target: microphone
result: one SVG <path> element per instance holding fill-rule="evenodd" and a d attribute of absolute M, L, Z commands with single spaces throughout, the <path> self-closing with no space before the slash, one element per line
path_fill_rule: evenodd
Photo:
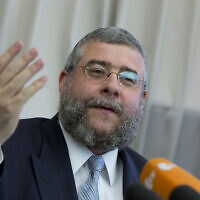
<path fill-rule="evenodd" d="M 151 191 L 140 184 L 138 183 L 136 184 L 135 184 L 131 186 L 127 189 L 125 193 L 125 197 L 124 200 L 162 200 L 159 196 L 152 191 Z"/>
<path fill-rule="evenodd" d="M 149 160 L 145 166 L 144 167 L 141 173 L 140 180 L 143 185 L 152 190 L 163 198 L 167 200 L 169 197 L 172 191 L 177 187 L 181 185 L 188 185 L 197 191 L 200 192 L 200 181 L 189 173 L 184 170 L 172 162 L 166 159 L 162 158 L 154 158 L 156 159 Z"/>
<path fill-rule="evenodd" d="M 200 200 L 200 194 L 198 192 L 187 185 L 183 185 L 181 186 L 180 186 L 174 189 L 170 195 L 170 198 L 168 199 L 173 200 Z"/>

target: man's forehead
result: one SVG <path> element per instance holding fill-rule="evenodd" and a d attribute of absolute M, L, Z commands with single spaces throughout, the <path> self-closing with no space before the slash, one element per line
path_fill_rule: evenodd
<path fill-rule="evenodd" d="M 104 60 L 93 59 L 89 60 L 86 64 L 88 66 L 94 65 L 98 65 L 108 69 L 114 69 L 120 71 L 128 71 L 133 72 L 137 74 L 137 71 L 128 67 L 128 66 L 123 65 L 121 66 L 115 66 L 111 64 L 113 63 Z"/>

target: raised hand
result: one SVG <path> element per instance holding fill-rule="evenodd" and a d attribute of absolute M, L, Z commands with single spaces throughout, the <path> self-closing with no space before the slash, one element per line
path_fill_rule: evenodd
<path fill-rule="evenodd" d="M 29 99 L 41 88 L 45 85 L 46 81 L 46 77 L 44 76 L 38 79 L 28 86 L 24 87 L 27 82 L 45 65 L 42 59 L 39 59 L 29 66 L 27 65 L 36 58 L 39 52 L 34 48 L 30 49 L 29 51 L 24 53 L 19 57 L 15 58 L 17 54 L 22 50 L 23 44 L 21 41 L 17 41 L 6 51 L 0 57 L 0 145 L 4 142 L 11 136 L 15 129 L 17 125 L 19 120 L 19 116 L 23 106 L 27 101 Z"/>

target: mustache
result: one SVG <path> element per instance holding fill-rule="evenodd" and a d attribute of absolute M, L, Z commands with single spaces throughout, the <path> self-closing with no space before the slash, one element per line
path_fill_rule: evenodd
<path fill-rule="evenodd" d="M 103 97 L 101 98 L 93 98 L 86 101 L 86 106 L 89 107 L 100 107 L 112 110 L 114 112 L 117 114 L 122 114 L 124 110 L 122 105 L 115 99 L 108 99 Z"/>

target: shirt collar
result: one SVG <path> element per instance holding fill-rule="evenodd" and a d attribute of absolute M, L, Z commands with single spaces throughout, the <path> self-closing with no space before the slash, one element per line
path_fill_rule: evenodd
<path fill-rule="evenodd" d="M 104 154 L 102 156 L 104 160 L 107 171 L 108 172 L 109 182 L 111 186 L 114 184 L 117 174 L 117 164 L 118 152 L 118 148 L 115 148 L 115 149 Z"/>
<path fill-rule="evenodd" d="M 73 174 L 75 175 L 75 174 L 87 161 L 93 154 L 88 148 L 75 140 L 72 137 L 69 133 L 66 132 L 59 119 L 59 123 L 61 127 L 63 133 L 68 149 L 70 159 L 72 167 Z M 114 184 L 116 178 L 117 172 L 117 164 L 118 152 L 118 148 L 115 148 L 115 149 L 108 152 L 102 155 L 102 156 L 104 160 L 105 164 L 108 174 L 109 182 L 111 186 Z"/>

